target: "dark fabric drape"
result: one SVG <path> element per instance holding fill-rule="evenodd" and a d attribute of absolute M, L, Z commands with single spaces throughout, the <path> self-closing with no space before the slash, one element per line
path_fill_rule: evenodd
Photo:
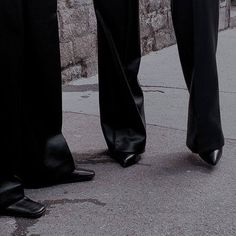
<path fill-rule="evenodd" d="M 1 148 L 6 154 L 0 156 L 0 193 L 1 191 L 1 186 L 5 186 L 3 178 L 6 184 L 6 176 L 12 176 L 16 174 L 26 181 L 39 181 L 44 178 L 57 178 L 65 174 L 74 170 L 74 163 L 70 151 L 64 138 L 61 132 L 62 120 L 61 77 L 60 58 L 58 32 L 57 17 L 57 0 L 0 0 L 0 59 L 2 94 L 1 102 L 3 122 L 2 125 L 3 142 Z"/>
<path fill-rule="evenodd" d="M 140 49 L 139 20 L 139 7 L 138 0 L 94 0 L 95 9 L 98 25 L 98 48 L 99 70 L 99 89 L 101 122 L 102 128 L 109 150 L 113 152 L 126 152 L 139 153 L 143 152 L 145 148 L 146 138 L 144 111 L 144 103 L 143 94 L 139 84 L 137 76 L 139 70 L 141 54 Z"/>
<path fill-rule="evenodd" d="M 222 131 L 220 114 L 219 99 L 218 76 L 217 71 L 216 54 L 218 34 L 219 8 L 219 1 L 209 0 L 172 0 L 172 15 L 178 46 L 180 58 L 186 83 L 190 94 L 188 123 L 187 142 L 187 146 L 194 152 L 198 153 L 210 151 L 220 148 L 224 145 L 224 139 Z"/>

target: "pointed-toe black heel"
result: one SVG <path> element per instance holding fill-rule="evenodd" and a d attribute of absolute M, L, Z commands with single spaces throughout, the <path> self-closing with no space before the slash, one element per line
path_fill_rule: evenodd
<path fill-rule="evenodd" d="M 200 153 L 199 155 L 204 161 L 213 166 L 217 165 L 217 164 L 221 158 L 222 157 L 223 149 L 221 148 L 219 149 L 218 149 L 211 151 L 203 153 Z"/>
<path fill-rule="evenodd" d="M 131 166 L 134 165 L 140 161 L 141 157 L 141 155 L 140 154 L 132 153 L 114 153 L 110 155 L 112 156 L 111 157 L 117 161 L 122 167 L 126 168 Z"/>

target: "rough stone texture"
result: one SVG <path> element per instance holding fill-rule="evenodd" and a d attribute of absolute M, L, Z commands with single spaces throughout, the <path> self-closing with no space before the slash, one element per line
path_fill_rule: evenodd
<path fill-rule="evenodd" d="M 92 75 L 97 72 L 96 67 L 96 22 L 93 7 L 92 0 L 60 0 L 58 3 L 58 11 L 60 34 L 62 62 L 62 69 L 63 81 L 68 81 L 82 77 L 87 77 Z"/>
<path fill-rule="evenodd" d="M 229 28 L 230 24 L 230 12 L 231 0 L 220 0 L 220 19 L 219 24 L 220 30 L 226 29 Z"/>
<path fill-rule="evenodd" d="M 62 64 L 62 68 L 63 82 L 67 82 L 82 77 L 89 77 L 97 73 L 97 59 L 96 26 L 96 20 L 92 0 L 59 0 L 58 5 L 58 10 L 60 33 Z M 140 11 L 142 48 L 143 54 L 158 50 L 175 43 L 175 39 L 170 12 L 170 0 L 140 0 Z M 230 0 L 221 0 L 220 19 L 220 29 L 224 29 L 229 27 L 229 20 L 230 16 L 229 5 Z"/>

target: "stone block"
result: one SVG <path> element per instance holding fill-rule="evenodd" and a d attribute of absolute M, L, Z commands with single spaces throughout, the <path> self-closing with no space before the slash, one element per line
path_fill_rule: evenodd
<path fill-rule="evenodd" d="M 92 0 L 58 0 L 58 7 L 59 29 L 61 43 L 62 69 L 63 81 L 65 82 L 82 77 L 91 76 L 97 73 L 97 54 L 96 31 L 96 19 Z M 142 51 L 143 55 L 152 51 L 159 50 L 175 43 L 175 39 L 170 10 L 170 0 L 140 0 L 140 27 Z M 229 27 L 230 13 L 229 14 L 230 0 L 220 0 L 220 30 Z"/>

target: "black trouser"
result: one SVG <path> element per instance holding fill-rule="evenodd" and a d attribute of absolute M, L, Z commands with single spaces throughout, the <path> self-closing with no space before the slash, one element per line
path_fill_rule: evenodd
<path fill-rule="evenodd" d="M 57 17 L 57 0 L 0 0 L 0 65 L 2 90 L 1 107 L 3 112 L 2 116 L 3 120 L 1 132 L 3 140 L 1 150 L 7 154 L 0 154 L 0 207 L 4 206 L 16 198 L 23 195 L 22 187 L 19 181 L 12 176 L 17 175 L 24 180 L 30 182 L 55 179 L 74 170 L 74 164 L 72 156 L 65 140 L 61 132 L 62 120 L 61 83 L 61 75 Z"/>
<path fill-rule="evenodd" d="M 143 94 L 138 81 L 137 75 L 139 70 L 141 54 L 140 49 L 139 20 L 139 7 L 138 0 L 94 0 L 94 4 L 98 23 L 98 48 L 99 70 L 99 80 L 100 106 L 101 122 L 102 128 L 109 150 L 113 152 L 128 152 L 141 153 L 145 150 L 146 137 Z"/>
<path fill-rule="evenodd" d="M 185 79 L 190 94 L 188 123 L 187 142 L 187 146 L 194 152 L 198 153 L 215 150 L 223 146 L 224 144 L 224 139 L 222 131 L 220 114 L 219 99 L 218 77 L 217 72 L 216 54 L 218 34 L 219 8 L 219 0 L 172 0 L 172 14 L 179 52 Z"/>

